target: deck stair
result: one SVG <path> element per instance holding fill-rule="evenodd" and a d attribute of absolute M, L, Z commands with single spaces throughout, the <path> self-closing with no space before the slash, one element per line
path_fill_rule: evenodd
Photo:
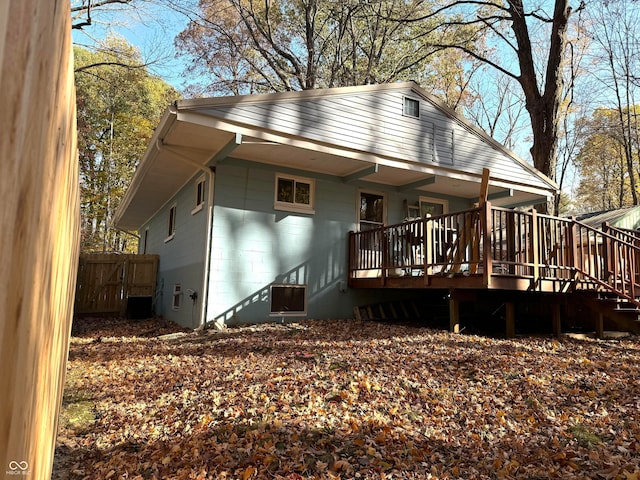
<path fill-rule="evenodd" d="M 636 334 L 640 334 L 640 306 L 621 298 L 614 293 L 606 292 L 599 292 L 595 293 L 589 292 L 582 292 L 582 294 L 577 296 L 577 300 L 582 302 L 600 317 L 600 321 L 602 322 L 607 320 L 612 323 L 616 330 L 627 331 Z"/>

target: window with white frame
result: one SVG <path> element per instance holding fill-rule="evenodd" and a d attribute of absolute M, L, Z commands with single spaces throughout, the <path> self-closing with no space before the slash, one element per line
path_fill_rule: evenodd
<path fill-rule="evenodd" d="M 281 174 L 277 174 L 276 179 L 274 208 L 277 210 L 282 210 L 306 213 L 314 213 L 315 182 L 313 179 Z"/>
<path fill-rule="evenodd" d="M 420 112 L 419 108 L 420 104 L 419 100 L 413 98 L 407 97 L 403 97 L 403 115 L 418 118 L 420 117 Z"/>
<path fill-rule="evenodd" d="M 176 219 L 177 205 L 172 205 L 169 210 L 168 222 L 167 237 L 164 242 L 166 242 L 174 238 L 176 229 Z"/>
<path fill-rule="evenodd" d="M 299 316 L 306 315 L 306 285 L 296 284 L 273 284 L 270 290 L 270 315 L 275 316 Z"/>
<path fill-rule="evenodd" d="M 203 175 L 196 181 L 195 188 L 195 206 L 191 213 L 194 214 L 198 212 L 203 208 L 205 201 L 205 176 Z"/>
<path fill-rule="evenodd" d="M 431 216 L 431 217 L 440 215 L 448 213 L 448 201 L 446 200 L 427 197 L 421 196 L 419 200 L 420 212 L 421 217 Z"/>
<path fill-rule="evenodd" d="M 359 210 L 358 221 L 359 231 L 364 231 L 369 230 L 383 226 L 385 223 L 386 212 L 385 197 L 383 193 L 361 191 L 359 195 Z"/>
<path fill-rule="evenodd" d="M 177 310 L 180 308 L 182 295 L 181 284 L 174 284 L 173 288 L 172 307 L 173 310 Z"/>

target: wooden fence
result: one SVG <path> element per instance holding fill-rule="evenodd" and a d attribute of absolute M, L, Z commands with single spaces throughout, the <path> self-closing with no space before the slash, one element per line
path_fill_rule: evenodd
<path fill-rule="evenodd" d="M 0 421 L 0 477 L 34 480 L 47 480 L 51 478 L 58 414 L 62 398 L 72 318 L 73 301 L 80 235 L 80 217 L 75 98 L 70 19 L 70 2 L 53 2 L 37 0 L 1 0 L 0 5 L 0 89 L 3 95 L 3 106 L 0 110 L 0 223 Z"/>
<path fill-rule="evenodd" d="M 94 315 L 98 314 L 124 316 L 127 312 L 127 307 L 130 297 L 154 297 L 159 256 L 155 255 L 113 254 L 82 254 L 79 263 L 76 291 L 75 314 Z"/>

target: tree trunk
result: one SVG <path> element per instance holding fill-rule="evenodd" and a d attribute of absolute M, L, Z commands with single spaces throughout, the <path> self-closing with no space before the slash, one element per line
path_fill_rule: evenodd
<path fill-rule="evenodd" d="M 527 108 L 531 121 L 533 137 L 533 145 L 531 150 L 534 166 L 550 179 L 555 180 L 555 172 L 557 160 L 557 139 L 559 119 L 558 114 L 563 87 L 562 71 L 567 26 L 571 11 L 568 0 L 556 0 L 550 35 L 550 44 L 544 80 L 544 93 L 539 90 L 531 40 L 521 0 L 513 0 L 508 3 L 512 22 L 511 27 L 517 40 L 520 74 L 517 78 L 523 89 Z M 553 213 L 555 202 L 552 201 L 538 206 L 538 210 L 544 213 Z"/>

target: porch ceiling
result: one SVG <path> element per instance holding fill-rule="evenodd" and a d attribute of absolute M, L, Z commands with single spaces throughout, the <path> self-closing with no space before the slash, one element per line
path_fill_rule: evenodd
<path fill-rule="evenodd" d="M 171 199 L 175 192 L 200 170 L 223 161 L 226 156 L 295 170 L 308 171 L 335 177 L 346 182 L 357 180 L 396 187 L 400 191 L 416 191 L 425 196 L 432 194 L 468 198 L 471 204 L 479 195 L 481 176 L 425 164 L 410 163 L 400 160 L 377 157 L 366 152 L 352 151 L 330 145 L 316 144 L 305 139 L 288 137 L 213 120 L 195 121 L 183 119 L 173 111 L 168 111 L 159 126 L 115 217 L 115 223 L 120 229 L 137 230 Z M 544 198 L 544 192 L 494 177 L 493 172 L 488 191 L 494 205 L 505 206 L 537 202 Z"/>

